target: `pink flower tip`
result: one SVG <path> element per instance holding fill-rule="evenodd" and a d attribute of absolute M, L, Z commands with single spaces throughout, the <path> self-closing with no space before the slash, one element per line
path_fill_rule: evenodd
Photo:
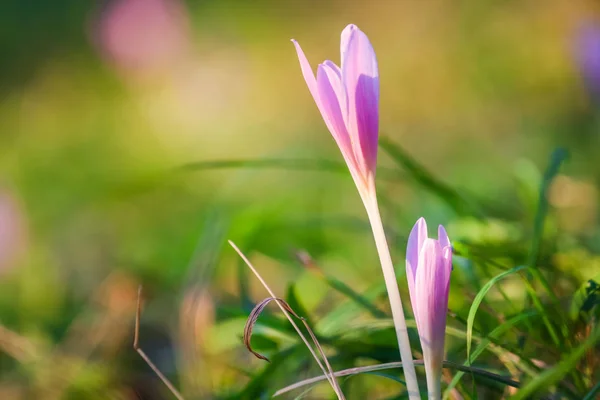
<path fill-rule="evenodd" d="M 302 73 L 311 94 L 328 128 L 339 147 L 353 177 L 359 188 L 370 187 L 375 175 L 376 166 L 379 124 L 379 76 L 376 56 L 368 37 L 355 25 L 350 24 L 342 31 L 340 48 L 341 56 L 341 67 L 328 60 L 318 65 L 316 76 L 298 42 L 292 39 L 299 59 Z"/>
<path fill-rule="evenodd" d="M 425 219 L 421 217 L 414 226 L 409 236 L 406 257 L 406 268 L 409 291 L 412 307 L 420 337 L 428 379 L 440 379 L 444 350 L 445 333 L 449 291 L 450 275 L 452 267 L 452 247 L 445 229 L 441 224 L 438 228 L 438 239 L 428 238 L 427 225 Z"/>

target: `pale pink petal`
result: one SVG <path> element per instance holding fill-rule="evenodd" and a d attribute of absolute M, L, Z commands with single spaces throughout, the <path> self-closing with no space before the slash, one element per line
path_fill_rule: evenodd
<path fill-rule="evenodd" d="M 424 242 L 419 254 L 419 267 L 416 272 L 415 281 L 415 300 L 417 307 L 415 316 L 417 321 L 419 335 L 425 352 L 426 348 L 431 348 L 431 321 L 428 317 L 431 309 L 432 301 L 435 301 L 435 297 L 431 290 L 431 283 L 434 276 L 437 265 L 437 261 L 435 253 L 439 244 L 435 240 L 427 238 Z"/>
<path fill-rule="evenodd" d="M 341 34 L 340 48 L 341 62 L 342 64 L 348 49 L 349 40 L 351 36 L 353 31 L 359 30 L 357 26 L 353 24 L 348 24 L 344 29 Z"/>
<path fill-rule="evenodd" d="M 443 256 L 445 263 L 445 268 L 448 275 L 448 284 L 450 279 L 450 274 L 452 270 L 452 248 L 450 245 L 443 248 Z"/>
<path fill-rule="evenodd" d="M 450 279 L 452 268 L 452 250 L 450 246 L 448 246 L 442 249 L 442 254 L 441 259 L 439 262 L 435 287 L 433 289 L 434 293 L 438 296 L 434 320 L 435 318 L 435 330 L 437 333 L 437 339 L 436 356 L 440 363 L 443 361 L 446 324 L 448 309 L 448 304 L 450 283 Z"/>
<path fill-rule="evenodd" d="M 418 304 L 418 316 L 417 321 L 427 372 L 437 375 L 441 370 L 443 358 L 449 284 L 450 275 L 447 260 L 444 253 L 450 248 L 443 250 L 437 240 L 426 239 L 419 255 L 419 265 L 415 282 L 416 300 Z"/>
<path fill-rule="evenodd" d="M 326 69 L 327 74 L 330 81 L 338 99 L 340 106 L 341 111 L 347 128 L 348 128 L 347 120 L 348 118 L 348 103 L 347 96 L 345 88 L 342 83 L 341 70 L 336 64 L 329 60 L 325 60 L 323 64 Z"/>
<path fill-rule="evenodd" d="M 318 106 L 320 102 L 318 93 L 317 84 L 313 71 L 306 57 L 299 44 L 296 40 L 292 39 L 292 41 L 296 49 L 301 68 L 302 73 L 310 92 Z"/>
<path fill-rule="evenodd" d="M 335 87 L 337 82 L 339 89 L 339 81 L 336 82 L 338 76 L 331 68 L 326 65 L 321 64 L 318 68 L 317 73 L 317 83 L 318 95 L 320 99 L 320 103 L 319 107 L 323 117 L 346 160 L 353 160 L 353 156 L 349 139 L 348 132 L 347 132 Z"/>
<path fill-rule="evenodd" d="M 438 230 L 438 241 L 440 242 L 440 246 L 443 248 L 448 247 L 446 246 L 451 246 L 450 240 L 446 232 L 445 228 L 441 225 L 439 225 Z"/>
<path fill-rule="evenodd" d="M 425 219 L 421 217 L 415 224 L 412 229 L 409 236 L 408 241 L 406 255 L 406 266 L 407 280 L 409 287 L 409 294 L 413 311 L 416 320 L 417 309 L 418 305 L 415 293 L 415 281 L 417 273 L 417 269 L 419 260 L 419 254 L 422 247 L 423 243 L 427 237 L 427 225 Z"/>
<path fill-rule="evenodd" d="M 428 236 L 426 220 L 422 217 L 417 220 L 409 235 L 406 254 L 407 272 L 412 278 L 408 280 L 413 282 L 416 277 L 416 271 L 418 264 L 419 256 L 423 243 Z"/>
<path fill-rule="evenodd" d="M 349 26 L 347 35 L 347 43 L 341 67 L 342 73 L 342 78 L 348 97 L 348 130 L 352 136 L 351 139 L 356 157 L 364 163 L 365 171 L 374 173 L 376 165 L 379 124 L 379 74 L 375 53 L 366 35 L 356 27 Z"/>

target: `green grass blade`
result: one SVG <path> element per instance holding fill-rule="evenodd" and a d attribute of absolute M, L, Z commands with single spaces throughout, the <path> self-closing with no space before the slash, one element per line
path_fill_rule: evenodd
<path fill-rule="evenodd" d="M 372 302 L 386 293 L 385 283 L 381 282 L 369 287 L 363 294 L 359 294 L 361 300 L 358 302 L 349 302 L 341 304 L 318 321 L 316 322 L 315 331 L 323 335 L 335 334 L 341 327 L 346 327 L 348 323 L 357 317 L 362 312 L 361 308 L 355 306 L 358 304 L 360 305 L 364 303 L 373 304 Z"/>
<path fill-rule="evenodd" d="M 246 399 L 248 400 L 261 398 L 263 394 L 272 391 L 269 387 L 269 380 L 281 369 L 283 364 L 293 358 L 294 355 L 304 350 L 301 345 L 296 345 L 292 347 L 274 355 L 271 359 L 271 362 L 265 365 L 261 372 L 256 375 L 241 391 L 230 397 L 227 397 L 228 400 Z"/>
<path fill-rule="evenodd" d="M 355 340 L 360 343 L 361 339 L 364 343 L 365 337 L 369 336 L 369 332 L 377 332 L 383 329 L 392 329 L 394 326 L 392 319 L 382 319 L 378 320 L 356 321 L 346 325 L 346 330 L 344 334 L 338 337 L 333 339 L 337 344 L 339 349 L 343 354 L 343 343 L 347 340 Z M 483 350 L 487 350 L 496 355 L 506 353 L 515 354 L 509 349 L 505 347 L 492 336 L 485 338 L 476 335 L 472 335 L 472 340 L 477 343 L 481 343 L 485 340 L 490 340 L 493 345 L 485 346 Z M 466 339 L 466 332 L 458 328 L 451 326 L 446 326 L 446 335 L 459 339 Z M 406 319 L 406 327 L 416 330 L 417 326 L 415 320 L 411 319 Z M 527 367 L 523 366 L 522 370 L 526 371 Z M 532 372 L 528 375 L 534 375 Z"/>
<path fill-rule="evenodd" d="M 470 357 L 463 365 L 467 366 L 472 364 L 477 358 L 493 341 L 489 339 L 496 339 L 509 330 L 514 326 L 519 323 L 534 316 L 539 315 L 535 312 L 532 312 L 516 316 L 508 320 L 493 330 L 487 338 L 483 338 Z M 446 389 L 443 398 L 447 399 L 452 389 L 459 383 L 460 379 L 464 376 L 465 372 L 459 371 L 454 377 Z"/>
<path fill-rule="evenodd" d="M 438 179 L 421 165 L 399 146 L 388 139 L 384 137 L 379 137 L 379 143 L 380 147 L 400 166 L 406 171 L 407 176 L 427 190 L 434 194 L 447 204 L 459 215 L 472 215 L 483 216 L 481 211 L 473 202 L 466 199 L 457 191 L 448 185 Z"/>
<path fill-rule="evenodd" d="M 574 371 L 580 358 L 584 356 L 587 350 L 594 346 L 600 339 L 600 329 L 595 329 L 585 342 L 576 348 L 566 357 L 554 367 L 545 371 L 522 387 L 515 395 L 510 398 L 513 400 L 519 400 L 526 399 L 535 394 L 540 394 L 540 390 L 547 389 L 555 384 L 566 375 Z"/>
<path fill-rule="evenodd" d="M 548 168 L 546 169 L 540 189 L 539 194 L 538 206 L 534 220 L 532 241 L 526 265 L 529 267 L 528 273 L 525 279 L 530 280 L 531 275 L 538 281 L 539 281 L 549 295 L 554 304 L 554 308 L 557 312 L 561 309 L 559 301 L 551 287 L 543 275 L 538 269 L 537 264 L 541 248 L 546 217 L 548 213 L 549 204 L 547 195 L 552 182 L 559 172 L 561 166 L 568 156 L 567 150 L 559 148 L 552 153 Z M 559 339 L 551 323 L 545 320 L 545 324 L 553 340 L 555 345 L 561 347 L 564 342 Z M 528 290 L 531 300 L 539 303 L 540 300 L 535 291 Z M 561 327 L 563 336 L 567 336 L 569 330 L 563 320 Z M 528 301 L 525 302 L 525 309 L 529 306 Z"/>
<path fill-rule="evenodd" d="M 526 268 L 526 266 L 518 266 L 516 267 L 497 275 L 484 285 L 480 291 L 479 291 L 474 299 L 468 315 L 467 322 L 467 330 L 466 334 L 467 346 L 467 359 L 470 360 L 470 355 L 472 336 L 473 326 L 476 313 L 479 307 L 485 296 L 495 283 L 514 273 L 518 272 Z"/>
<path fill-rule="evenodd" d="M 325 276 L 324 281 L 331 287 L 340 293 L 344 295 L 350 299 L 358 305 L 370 313 L 373 317 L 378 318 L 385 318 L 389 316 L 386 313 L 379 309 L 366 297 L 358 293 L 351 288 L 343 282 L 335 278 L 329 276 Z"/>
<path fill-rule="evenodd" d="M 573 296 L 569 312 L 569 315 L 572 320 L 576 320 L 580 315 L 589 312 L 592 307 L 600 302 L 600 275 L 598 275 L 593 278 L 586 281 L 580 287 Z"/>
<path fill-rule="evenodd" d="M 535 215 L 532 239 L 532 245 L 529 252 L 527 265 L 534 271 L 537 271 L 537 263 L 539 256 L 543 234 L 544 227 L 546 216 L 548 212 L 549 204 L 547 196 L 548 191 L 552 182 L 558 173 L 562 164 L 567 157 L 567 153 L 565 149 L 559 148 L 552 153 L 549 165 L 544 175 L 539 194 L 538 207 Z"/>
<path fill-rule="evenodd" d="M 315 171 L 339 173 L 350 176 L 346 163 L 322 159 L 247 159 L 245 160 L 223 160 L 194 162 L 182 165 L 179 169 L 183 171 L 188 171 L 190 172 L 197 171 L 223 169 L 275 169 L 295 171 Z M 400 181 L 404 180 L 403 175 L 396 170 L 384 168 L 378 168 L 377 173 L 378 178 L 389 181 Z"/>
<path fill-rule="evenodd" d="M 288 287 L 286 295 L 286 300 L 288 304 L 300 317 L 304 318 L 311 327 L 313 324 L 310 314 L 305 308 L 299 300 L 297 294 L 297 290 L 296 285 L 292 283 Z"/>
<path fill-rule="evenodd" d="M 402 385 L 402 386 L 406 386 L 406 384 L 404 381 L 397 377 L 392 375 L 381 372 L 374 371 L 372 372 L 366 372 L 365 375 L 372 375 L 389 379 Z"/>
<path fill-rule="evenodd" d="M 600 391 L 600 382 L 598 382 L 585 396 L 582 400 L 592 400 L 597 399 L 596 394 L 598 394 Z"/>

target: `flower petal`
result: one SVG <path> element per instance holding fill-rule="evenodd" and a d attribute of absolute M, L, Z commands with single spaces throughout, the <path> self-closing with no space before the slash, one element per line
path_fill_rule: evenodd
<path fill-rule="evenodd" d="M 342 64 L 345 57 L 346 53 L 348 49 L 349 40 L 351 36 L 354 31 L 359 30 L 357 26 L 353 24 L 348 24 L 344 29 L 341 34 L 340 48 L 341 62 Z"/>
<path fill-rule="evenodd" d="M 343 118 L 347 128 L 348 111 L 347 107 L 348 103 L 347 96 L 345 88 L 342 83 L 341 72 L 340 68 L 336 64 L 329 60 L 325 60 L 323 63 L 330 81 L 338 99 Z"/>
<path fill-rule="evenodd" d="M 339 76 L 333 68 L 326 64 L 320 64 L 317 71 L 317 89 L 320 102 L 319 108 L 328 127 L 346 160 L 350 167 L 354 166 L 355 162 L 348 134 L 342 113 L 338 96 L 340 86 Z"/>
<path fill-rule="evenodd" d="M 342 50 L 343 56 L 341 69 L 342 73 L 342 80 L 348 96 L 348 130 L 352 136 L 351 141 L 358 160 L 362 162 L 365 173 L 374 173 L 376 164 L 379 124 L 379 74 L 375 53 L 366 35 L 351 24 L 342 35 L 342 47 L 347 50 Z M 347 44 L 343 43 L 347 36 Z"/>
<path fill-rule="evenodd" d="M 415 288 L 415 283 L 417 272 L 420 252 L 424 242 L 427 238 L 427 225 L 425 219 L 421 217 L 415 224 L 412 229 L 409 236 L 408 241 L 406 255 L 406 271 L 409 288 L 409 292 L 412 308 L 416 318 L 418 304 L 417 303 Z"/>
<path fill-rule="evenodd" d="M 442 225 L 439 225 L 438 230 L 438 241 L 440 242 L 440 246 L 443 248 L 448 247 L 446 246 L 451 246 L 450 240 L 445 229 Z"/>
<path fill-rule="evenodd" d="M 436 375 L 440 373 L 443 359 L 450 273 L 449 267 L 446 256 L 450 248 L 442 249 L 439 242 L 433 239 L 426 239 L 419 255 L 419 265 L 415 282 L 416 300 L 418 304 L 418 315 L 416 319 L 424 357 L 427 373 L 432 373 Z"/>
<path fill-rule="evenodd" d="M 426 220 L 422 217 L 417 220 L 409 235 L 406 254 L 407 274 L 411 273 L 412 279 L 408 280 L 414 282 L 419 259 L 419 255 L 424 241 L 428 237 Z"/>
<path fill-rule="evenodd" d="M 452 270 L 452 247 L 450 246 L 446 246 L 448 247 L 443 248 L 443 256 L 445 264 L 445 268 L 449 277 Z"/>
<path fill-rule="evenodd" d="M 304 53 L 299 44 L 296 40 L 292 39 L 292 41 L 296 49 L 301 68 L 302 73 L 310 92 L 319 107 L 319 99 L 317 87 L 317 82 L 315 78 L 314 73 Z"/>

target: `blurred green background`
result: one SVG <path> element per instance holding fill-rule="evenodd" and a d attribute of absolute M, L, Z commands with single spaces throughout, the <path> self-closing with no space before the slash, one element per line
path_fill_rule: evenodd
<path fill-rule="evenodd" d="M 297 254 L 309 254 L 322 272 L 360 293 L 383 283 L 364 209 L 338 151 L 307 91 L 290 38 L 298 39 L 313 66 L 327 58 L 339 63 L 339 33 L 349 23 L 355 23 L 368 35 L 377 53 L 381 79 L 381 134 L 403 150 L 468 204 L 459 206 L 417 178 L 384 151 L 380 151 L 378 191 L 403 295 L 407 299 L 403 258 L 407 234 L 418 217 L 425 216 L 431 225 L 445 223 L 452 241 L 476 244 L 509 268 L 525 261 L 529 250 L 542 177 L 555 147 L 568 148 L 570 157 L 548 191 L 549 208 L 540 263 L 566 310 L 571 293 L 600 272 L 600 234 L 597 215 L 600 177 L 599 99 L 585 69 L 585 50 L 581 46 L 582 31 L 600 19 L 600 3 L 580 0 L 390 1 L 227 1 L 109 0 L 104 2 L 9 0 L 0 5 L 0 342 L 0 399 L 156 399 L 172 397 L 131 347 L 137 286 L 143 283 L 145 303 L 140 335 L 142 348 L 189 398 L 253 398 L 316 373 L 306 350 L 290 357 L 300 370 L 283 365 L 253 394 L 239 394 L 266 366 L 246 353 L 241 338 L 246 314 L 268 294 L 247 271 L 225 240 L 231 239 L 248 255 L 275 291 L 284 297 L 291 287 L 300 305 L 316 322 L 348 300 L 298 261 Z M 463 259 L 452 279 L 450 309 L 466 317 L 472 298 L 491 275 Z M 368 375 L 348 382 L 357 398 L 388 398 L 402 389 L 399 383 Z M 256 345 L 272 356 L 296 338 L 263 332 Z M 449 359 L 464 362 L 464 341 L 448 342 Z M 516 283 L 503 289 L 521 305 L 525 291 Z M 388 328 L 389 347 L 382 359 L 396 360 L 393 335 Z M 332 398 L 325 385 L 307 398 Z M 502 301 L 501 294 L 492 290 L 489 301 Z M 387 299 L 380 295 L 376 303 L 385 311 Z M 327 329 L 348 330 L 337 322 Z"/>

